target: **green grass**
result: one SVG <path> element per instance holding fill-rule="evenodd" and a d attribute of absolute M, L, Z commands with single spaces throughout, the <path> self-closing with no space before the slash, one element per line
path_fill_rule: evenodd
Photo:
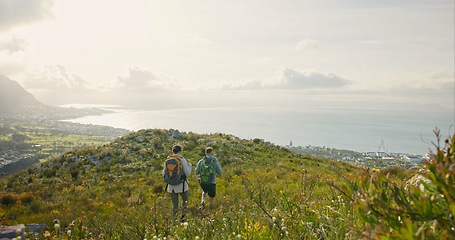
<path fill-rule="evenodd" d="M 36 239 L 52 238 L 59 239 L 83 239 L 87 238 L 102 239 L 192 239 L 370 239 L 372 235 L 365 235 L 365 229 L 372 229 L 359 212 L 346 189 L 350 182 L 355 183 L 365 171 L 346 163 L 296 154 L 282 147 L 267 144 L 261 139 L 245 140 L 223 134 L 202 135 L 193 133 L 184 133 L 180 139 L 174 139 L 170 130 L 149 129 L 132 133 L 105 145 L 87 147 L 70 151 L 28 170 L 0 180 L 1 195 L 9 198 L 0 198 L 0 215 L 7 225 L 37 223 L 45 223 L 51 229 L 35 236 Z M 203 156 L 205 147 L 212 146 L 223 168 L 223 176 L 217 178 L 217 194 L 215 208 L 200 210 L 199 205 L 201 191 L 195 175 L 189 176 L 190 195 L 188 211 L 185 224 L 171 216 L 171 203 L 161 173 L 163 162 L 174 144 L 183 145 L 183 156 L 193 164 L 193 175 L 196 163 Z M 391 184 L 404 182 L 411 174 L 386 175 Z M 58 229 L 53 228 L 55 218 L 59 221 Z M 376 229 L 370 231 L 380 237 L 381 232 Z"/>

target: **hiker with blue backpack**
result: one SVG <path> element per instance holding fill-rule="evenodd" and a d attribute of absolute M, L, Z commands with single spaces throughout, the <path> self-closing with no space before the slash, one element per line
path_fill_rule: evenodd
<path fill-rule="evenodd" d="M 170 195 L 172 202 L 172 210 L 174 217 L 178 211 L 178 207 L 179 195 L 181 196 L 182 202 L 182 211 L 181 220 L 184 221 L 189 195 L 189 187 L 186 179 L 190 176 L 192 168 L 191 163 L 186 160 L 182 155 L 182 147 L 179 145 L 174 145 L 172 148 L 173 155 L 168 156 L 164 164 L 164 168 L 162 174 L 167 185 L 167 190 Z"/>
<path fill-rule="evenodd" d="M 199 175 L 199 182 L 202 189 L 203 190 L 201 198 L 201 207 L 205 207 L 205 200 L 207 193 L 209 197 L 209 207 L 212 208 L 214 203 L 214 199 L 216 195 L 216 175 L 222 175 L 222 170 L 218 160 L 213 154 L 213 148 L 209 147 L 205 151 L 205 157 L 198 161 L 195 171 L 196 174 Z"/>

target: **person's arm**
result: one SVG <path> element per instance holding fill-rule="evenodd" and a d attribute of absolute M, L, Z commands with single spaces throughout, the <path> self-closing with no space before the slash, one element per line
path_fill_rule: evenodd
<path fill-rule="evenodd" d="M 202 160 L 198 161 L 195 171 L 195 173 L 196 175 L 200 174 L 201 170 L 201 161 Z"/>
<path fill-rule="evenodd" d="M 182 159 L 181 157 L 183 171 L 187 178 L 188 177 L 191 175 L 192 166 L 191 163 L 186 160 L 186 159 L 182 157 Z"/>
<path fill-rule="evenodd" d="M 164 177 L 166 169 L 166 163 L 163 164 L 162 176 Z"/>
<path fill-rule="evenodd" d="M 215 170 L 217 174 L 221 176 L 222 174 L 222 170 L 219 162 L 217 158 L 214 159 L 216 159 L 215 164 Z"/>

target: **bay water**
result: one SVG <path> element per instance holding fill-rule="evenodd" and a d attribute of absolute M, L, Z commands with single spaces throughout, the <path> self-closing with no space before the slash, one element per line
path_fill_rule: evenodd
<path fill-rule="evenodd" d="M 434 149 L 433 143 L 437 142 L 433 129 L 440 128 L 442 137 L 446 138 L 454 133 L 454 112 L 448 111 L 423 112 L 417 111 L 395 110 L 346 109 L 338 108 L 314 108 L 296 109 L 274 108 L 199 108 L 192 109 L 153 110 L 152 111 L 117 109 L 112 113 L 96 116 L 88 116 L 76 119 L 66 120 L 71 122 L 109 126 L 135 131 L 149 128 L 176 129 L 182 132 L 207 133 L 220 133 L 231 134 L 243 139 L 250 139 L 259 138 L 280 145 L 306 146 L 308 145 L 365 152 L 385 151 L 391 153 L 402 153 L 423 155 Z"/>

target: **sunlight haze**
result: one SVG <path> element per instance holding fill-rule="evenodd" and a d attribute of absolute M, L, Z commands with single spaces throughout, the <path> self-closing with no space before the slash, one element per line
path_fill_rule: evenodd
<path fill-rule="evenodd" d="M 331 107 L 412 108 L 423 110 L 430 108 L 454 109 L 454 0 L 378 1 L 270 1 L 210 1 L 206 0 L 188 1 L 161 1 L 139 0 L 126 1 L 50 0 L 0 0 L 0 73 L 19 83 L 42 103 L 55 105 L 80 103 L 122 105 L 127 107 L 152 109 L 247 106 L 301 106 L 314 105 Z"/>

